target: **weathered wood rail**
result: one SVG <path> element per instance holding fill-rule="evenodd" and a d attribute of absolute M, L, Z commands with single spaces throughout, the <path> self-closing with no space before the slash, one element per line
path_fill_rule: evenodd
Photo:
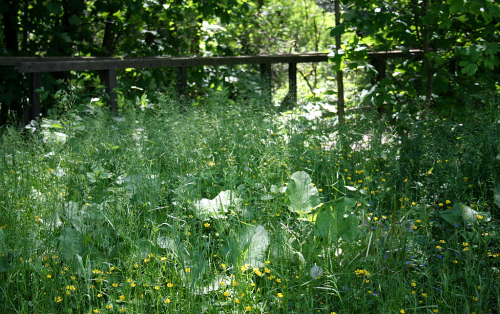
<path fill-rule="evenodd" d="M 326 53 L 304 53 L 302 54 L 268 55 L 250 56 L 212 57 L 154 57 L 132 58 L 72 57 L 0 57 L 0 66 L 16 66 L 18 72 L 29 74 L 29 96 L 31 107 L 27 115 L 28 121 L 39 116 L 40 112 L 40 95 L 35 91 L 41 88 L 41 72 L 84 71 L 95 70 L 102 71 L 105 79 L 105 86 L 106 92 L 109 96 L 109 103 L 112 110 L 117 111 L 117 70 L 131 68 L 164 68 L 173 67 L 177 68 L 177 90 L 179 94 L 185 94 L 187 85 L 187 67 L 204 66 L 238 65 L 243 64 L 260 64 L 264 92 L 266 96 L 271 96 L 271 64 L 278 63 L 288 63 L 289 85 L 289 101 L 296 104 L 297 98 L 297 63 L 328 62 L 328 57 Z M 384 78 L 386 70 L 386 62 L 387 58 L 409 57 L 422 54 L 421 50 L 411 50 L 407 52 L 397 51 L 369 53 L 369 57 L 378 71 L 377 80 Z"/>

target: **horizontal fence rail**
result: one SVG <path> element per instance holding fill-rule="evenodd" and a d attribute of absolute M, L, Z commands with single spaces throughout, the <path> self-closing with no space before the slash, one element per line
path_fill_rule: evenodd
<path fill-rule="evenodd" d="M 272 55 L 250 56 L 220 57 L 155 57 L 115 59 L 102 59 L 98 58 L 94 59 L 74 60 L 69 59 L 38 62 L 39 61 L 23 62 L 18 64 L 18 71 L 27 73 L 40 72 L 75 71 L 138 68 L 155 68 L 178 67 L 211 66 L 253 64 L 292 63 L 326 62 L 328 59 L 327 54 L 319 53 L 315 54 Z"/>
<path fill-rule="evenodd" d="M 259 64 L 261 71 L 263 96 L 271 98 L 271 64 L 278 63 L 289 63 L 289 85 L 288 102 L 295 104 L 297 100 L 297 63 L 327 62 L 329 58 L 327 53 L 303 53 L 297 54 L 215 57 L 154 57 L 132 58 L 98 57 L 0 57 L 0 66 L 15 66 L 18 72 L 29 74 L 29 89 L 30 109 L 25 117 L 26 122 L 38 117 L 40 113 L 40 95 L 35 91 L 41 88 L 41 72 L 88 71 L 95 70 L 103 72 L 106 92 L 109 96 L 109 102 L 112 110 L 117 111 L 117 70 L 133 68 L 164 68 L 173 67 L 177 68 L 177 90 L 179 94 L 185 94 L 187 87 L 187 67 L 206 66 L 238 65 L 245 64 Z M 410 50 L 408 51 L 368 52 L 369 58 L 378 72 L 376 80 L 380 80 L 385 77 L 386 65 L 386 59 L 391 58 L 412 57 L 422 55 L 422 50 Z"/>

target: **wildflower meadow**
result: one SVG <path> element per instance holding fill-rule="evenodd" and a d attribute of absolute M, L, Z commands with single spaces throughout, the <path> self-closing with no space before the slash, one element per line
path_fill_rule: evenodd
<path fill-rule="evenodd" d="M 302 108 L 280 112 L 253 99 L 231 100 L 222 92 L 213 93 L 202 106 L 189 106 L 161 95 L 151 107 L 128 104 L 116 115 L 90 101 L 20 129 L 3 127 L 0 140 L 0 313 L 403 313 L 498 313 L 500 302 L 499 280 L 500 132 L 499 98 L 491 95 L 483 107 L 477 98 L 465 97 L 463 106 L 452 112 L 420 111 L 416 113 L 401 111 L 395 119 L 375 112 L 349 111 L 345 126 L 339 126 L 334 118 L 322 118 Z"/>

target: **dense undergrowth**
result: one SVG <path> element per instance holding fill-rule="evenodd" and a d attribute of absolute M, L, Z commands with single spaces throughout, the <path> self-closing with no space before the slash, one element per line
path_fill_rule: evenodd
<path fill-rule="evenodd" d="M 479 106 L 477 97 L 466 100 L 463 107 L 446 115 L 430 111 L 385 118 L 371 112 L 349 115 L 346 128 L 337 127 L 334 119 L 313 119 L 299 110 L 280 114 L 256 101 L 236 102 L 214 93 L 203 107 L 190 108 L 163 97 L 153 106 L 132 106 L 116 116 L 90 104 L 33 125 L 26 130 L 4 129 L 1 139 L 0 222 L 0 313 L 421 313 L 497 313 L 499 306 L 499 207 L 500 153 L 498 99 L 490 98 Z"/>

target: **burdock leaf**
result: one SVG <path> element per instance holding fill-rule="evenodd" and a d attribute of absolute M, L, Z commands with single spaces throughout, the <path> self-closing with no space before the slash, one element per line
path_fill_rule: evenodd
<path fill-rule="evenodd" d="M 299 215 L 303 215 L 309 213 L 315 207 L 320 204 L 319 195 L 318 189 L 312 185 L 311 177 L 304 171 L 300 171 L 293 174 L 286 190 L 286 193 L 288 197 L 287 204 L 288 208 L 290 211 L 298 213 Z"/>

